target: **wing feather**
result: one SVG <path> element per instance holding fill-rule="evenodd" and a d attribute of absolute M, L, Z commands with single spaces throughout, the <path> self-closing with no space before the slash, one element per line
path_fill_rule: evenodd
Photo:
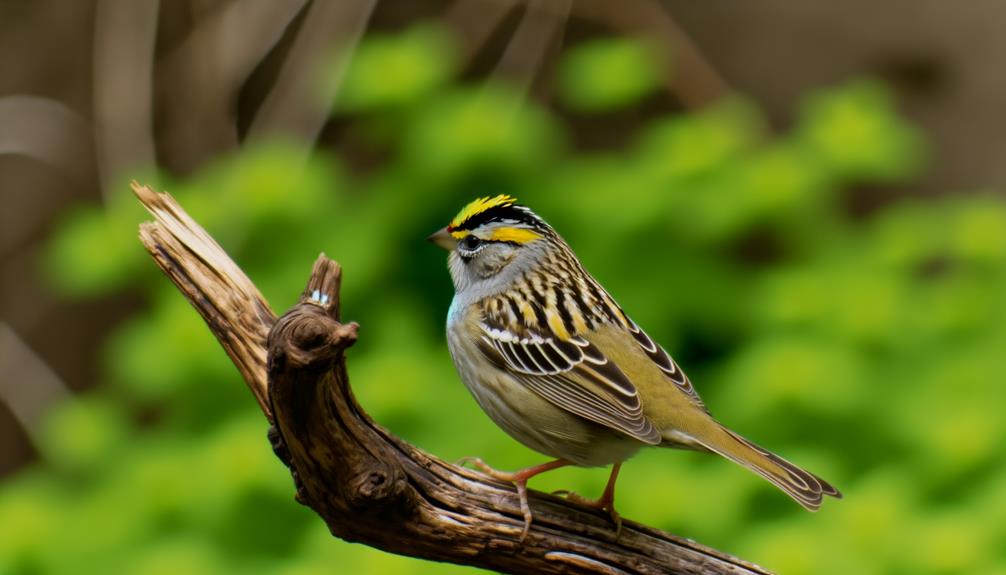
<path fill-rule="evenodd" d="M 482 332 L 480 349 L 495 365 L 504 366 L 530 389 L 554 405 L 599 424 L 615 429 L 646 443 L 656 444 L 661 442 L 660 434 L 643 414 L 637 390 L 621 370 L 594 345 L 582 337 L 575 337 L 565 340 L 551 334 L 546 335 L 530 332 L 518 334 L 490 320 L 484 320 L 480 325 Z"/>
<path fill-rule="evenodd" d="M 647 355 L 676 386 L 694 400 L 701 407 L 705 409 L 704 404 L 688 378 L 676 363 L 664 349 L 653 341 L 635 322 L 629 320 L 628 328 L 633 337 Z"/>

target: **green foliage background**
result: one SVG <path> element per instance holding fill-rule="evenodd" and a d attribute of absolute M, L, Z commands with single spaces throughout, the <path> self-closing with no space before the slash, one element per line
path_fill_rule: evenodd
<path fill-rule="evenodd" d="M 242 151 L 185 180 L 155 176 L 226 247 L 280 313 L 293 303 L 319 250 L 344 264 L 344 316 L 362 323 L 360 343 L 347 354 L 354 387 L 364 408 L 395 433 L 447 460 L 476 454 L 504 470 L 541 461 L 488 422 L 456 377 L 445 346 L 442 327 L 452 291 L 442 252 L 421 240 L 475 196 L 512 193 L 552 223 L 629 313 L 682 362 L 714 413 L 729 426 L 831 480 L 847 497 L 808 514 L 765 482 L 725 460 L 694 453 L 648 450 L 627 465 L 620 482 L 619 508 L 626 517 L 691 537 L 787 574 L 1006 574 L 1006 420 L 1003 416 L 1006 327 L 1006 206 L 998 195 L 975 193 L 922 201 L 882 190 L 907 190 L 927 159 L 920 135 L 900 118 L 884 86 L 861 80 L 807 97 L 791 130 L 774 136 L 753 103 L 732 98 L 697 113 L 660 118 L 619 149 L 585 154 L 570 147 L 564 122 L 503 86 L 459 82 L 450 38 L 426 25 L 397 35 L 369 37 L 355 57 L 333 113 L 352 118 L 359 138 L 390 158 L 375 172 L 354 174 L 341 158 L 317 152 L 301 170 L 295 153 L 282 144 Z M 291 479 L 265 440 L 266 425 L 239 376 L 193 310 L 153 266 L 134 237 L 144 214 L 124 188 L 108 207 L 83 206 L 60 225 L 43 262 L 54 289 L 73 299 L 129 292 L 143 294 L 145 311 L 119 326 L 104 344 L 102 385 L 52 413 L 45 430 L 42 461 L 0 484 L 0 573 L 452 573 L 471 569 L 403 558 L 333 539 L 314 515 L 294 502 Z M 568 50 L 558 70 L 561 103 L 585 117 L 634 106 L 658 89 L 653 51 L 626 40 L 596 40 Z M 599 494 L 607 471 L 571 469 L 536 478 L 533 488 Z M 856 213 L 860 203 L 883 207 Z"/>

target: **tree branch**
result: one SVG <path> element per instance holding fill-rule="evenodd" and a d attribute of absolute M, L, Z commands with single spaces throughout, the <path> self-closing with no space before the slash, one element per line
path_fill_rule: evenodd
<path fill-rule="evenodd" d="M 203 317 L 242 374 L 268 418 L 275 421 L 277 454 L 291 467 L 298 489 L 296 498 L 319 514 L 335 536 L 395 553 L 513 573 L 768 574 L 761 568 L 691 541 L 627 521 L 618 539 L 606 516 L 554 496 L 531 492 L 534 522 L 526 539 L 520 542 L 523 521 L 514 488 L 443 461 L 399 439 L 375 423 L 357 403 L 350 388 L 343 351 L 357 340 L 357 325 L 339 322 L 339 284 L 341 273 L 338 264 L 321 254 L 298 304 L 278 320 L 253 284 L 203 229 L 170 197 L 134 183 L 134 192 L 157 221 L 141 224 L 140 239 L 159 265 Z M 310 297 L 315 290 L 331 298 L 324 304 Z"/>

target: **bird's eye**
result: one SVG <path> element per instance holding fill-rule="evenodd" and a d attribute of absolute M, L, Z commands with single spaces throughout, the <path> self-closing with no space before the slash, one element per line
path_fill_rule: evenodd
<path fill-rule="evenodd" d="M 461 242 L 461 248 L 467 251 L 472 251 L 478 248 L 481 243 L 481 239 L 473 234 L 468 234 Z"/>

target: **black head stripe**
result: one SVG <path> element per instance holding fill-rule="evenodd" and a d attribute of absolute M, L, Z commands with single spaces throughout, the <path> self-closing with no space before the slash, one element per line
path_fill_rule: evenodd
<path fill-rule="evenodd" d="M 529 226 L 537 229 L 546 230 L 547 224 L 524 206 L 516 205 L 503 205 L 491 208 L 470 217 L 454 229 L 459 230 L 473 230 L 492 222 L 506 221 Z"/>

